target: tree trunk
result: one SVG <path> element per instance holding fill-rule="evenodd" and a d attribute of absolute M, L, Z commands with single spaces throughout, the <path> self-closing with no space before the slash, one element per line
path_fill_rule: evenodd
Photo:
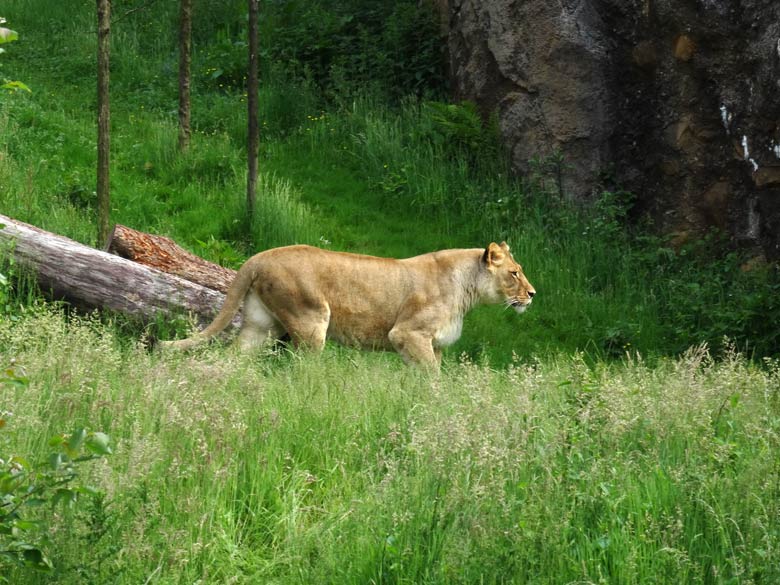
<path fill-rule="evenodd" d="M 109 170 L 110 150 L 109 66 L 110 60 L 110 13 L 111 5 L 110 0 L 97 0 L 98 30 L 98 68 L 97 77 L 98 81 L 97 94 L 98 105 L 97 170 L 97 194 L 98 246 L 102 247 L 106 245 L 109 236 L 110 202 Z"/>
<path fill-rule="evenodd" d="M 184 279 L 87 246 L 18 221 L 0 215 L 0 248 L 9 248 L 18 264 L 33 272 L 42 291 L 56 299 L 65 299 L 81 307 L 109 309 L 149 322 L 158 317 L 192 312 L 201 323 L 209 323 L 224 301 L 225 295 L 219 292 Z"/>
<path fill-rule="evenodd" d="M 145 233 L 117 224 L 114 229 L 107 250 L 127 259 L 185 279 L 191 282 L 225 293 L 226 293 L 237 272 L 207 261 L 186 251 L 169 238 Z"/>
<path fill-rule="evenodd" d="M 248 36 L 249 54 L 247 91 L 248 117 L 248 143 L 247 148 L 248 156 L 247 195 L 247 211 L 250 227 L 253 221 L 255 205 L 258 168 L 259 135 L 258 122 L 258 110 L 259 102 L 258 91 L 259 85 L 258 62 L 258 24 L 259 0 L 249 0 L 249 13 Z"/>
<path fill-rule="evenodd" d="M 192 0 L 180 0 L 179 60 L 179 149 L 183 152 L 189 148 L 191 134 L 190 117 L 191 44 L 192 12 Z"/>

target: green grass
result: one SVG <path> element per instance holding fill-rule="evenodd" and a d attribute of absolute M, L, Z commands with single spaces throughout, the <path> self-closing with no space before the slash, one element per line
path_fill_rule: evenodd
<path fill-rule="evenodd" d="M 85 479 L 103 491 L 103 499 L 78 513 L 55 516 L 51 552 L 58 583 L 223 583 L 775 583 L 780 576 L 778 437 L 780 433 L 780 374 L 776 362 L 759 369 L 734 353 L 717 362 L 701 349 L 651 367 L 636 358 L 592 369 L 577 355 L 496 371 L 467 362 L 449 363 L 439 378 L 427 378 L 392 356 L 329 348 L 320 356 L 281 354 L 246 358 L 216 347 L 185 356 L 151 354 L 94 319 L 66 320 L 56 312 L 41 309 L 0 325 L 0 363 L 24 369 L 30 381 L 28 388 L 6 388 L 3 408 L 14 413 L 3 432 L 5 453 L 45 454 L 47 437 L 81 425 L 110 433 L 116 453 L 87 467 Z M 13 583 L 42 582 L 31 573 L 10 573 Z"/>

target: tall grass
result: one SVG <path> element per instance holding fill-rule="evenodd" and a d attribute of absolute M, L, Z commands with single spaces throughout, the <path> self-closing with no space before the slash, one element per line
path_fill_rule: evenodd
<path fill-rule="evenodd" d="M 3 432 L 7 453 L 43 455 L 48 436 L 82 425 L 110 433 L 115 454 L 92 465 L 87 478 L 105 494 L 96 504 L 76 515 L 57 516 L 51 549 L 59 582 L 172 583 L 182 582 L 367 583 L 775 583 L 780 577 L 780 539 L 775 523 L 780 509 L 780 471 L 775 454 L 780 444 L 780 369 L 774 361 L 757 368 L 735 352 L 716 362 L 703 347 L 650 368 L 638 357 L 592 369 L 578 355 L 495 371 L 466 362 L 451 363 L 439 378 L 430 379 L 402 365 L 397 356 L 329 349 L 321 356 L 290 354 L 242 357 L 211 347 L 188 357 L 150 354 L 92 318 L 67 320 L 46 309 L 0 324 L 0 363 L 24 369 L 31 382 L 27 389 L 4 389 L 4 409 L 14 412 Z M 29 574 L 13 573 L 12 583 L 39 582 Z"/>

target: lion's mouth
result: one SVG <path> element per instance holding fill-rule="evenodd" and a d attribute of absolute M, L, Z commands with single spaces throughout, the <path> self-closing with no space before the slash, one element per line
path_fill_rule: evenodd
<path fill-rule="evenodd" d="M 526 301 L 522 301 L 518 299 L 514 299 L 510 301 L 509 305 L 514 308 L 515 312 L 522 313 L 528 308 L 532 301 L 530 299 Z"/>

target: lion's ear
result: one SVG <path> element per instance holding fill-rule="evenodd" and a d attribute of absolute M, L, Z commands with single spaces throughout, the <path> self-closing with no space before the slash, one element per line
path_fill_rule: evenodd
<path fill-rule="evenodd" d="M 500 246 L 504 251 L 505 253 L 509 253 L 510 251 L 510 249 L 508 245 L 505 241 L 502 241 L 500 245 Z"/>
<path fill-rule="evenodd" d="M 498 266 L 503 263 L 506 254 L 502 248 L 495 243 L 491 243 L 485 250 L 482 259 L 488 267 L 493 266 Z"/>

